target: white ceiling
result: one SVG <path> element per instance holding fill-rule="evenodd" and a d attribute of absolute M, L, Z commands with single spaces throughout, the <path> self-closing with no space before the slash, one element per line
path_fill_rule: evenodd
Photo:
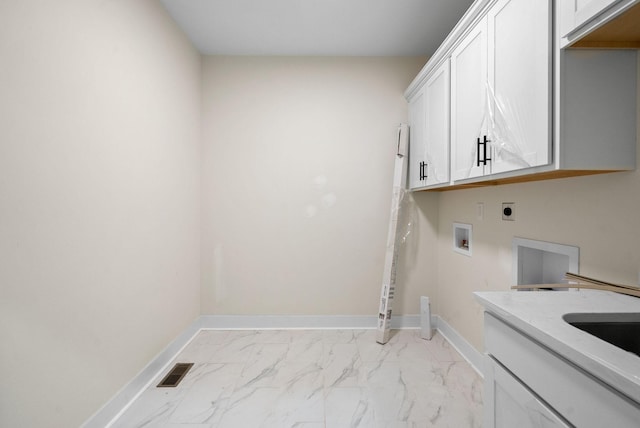
<path fill-rule="evenodd" d="M 431 55 L 471 4 L 473 0 L 160 0 L 201 53 L 215 55 L 277 55 L 364 56 L 412 56 Z"/>

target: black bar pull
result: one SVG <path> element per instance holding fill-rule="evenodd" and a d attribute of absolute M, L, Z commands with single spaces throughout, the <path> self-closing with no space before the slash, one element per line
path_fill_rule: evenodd
<path fill-rule="evenodd" d="M 492 141 L 487 139 L 487 137 L 485 134 L 483 143 L 484 147 L 484 165 L 486 165 L 487 161 L 491 161 L 492 159 L 487 157 L 487 143 Z"/>
<path fill-rule="evenodd" d="M 482 142 L 478 136 L 477 141 L 477 166 L 478 168 L 482 162 L 482 165 L 486 165 L 488 161 L 491 161 L 492 159 L 487 157 L 487 143 L 492 141 L 488 140 L 486 135 L 483 136 L 483 140 Z M 483 159 L 480 158 L 480 148 L 481 144 L 483 147 Z"/>
<path fill-rule="evenodd" d="M 420 162 L 419 180 L 421 181 L 426 179 L 427 177 L 427 165 L 428 165 L 425 161 Z"/>

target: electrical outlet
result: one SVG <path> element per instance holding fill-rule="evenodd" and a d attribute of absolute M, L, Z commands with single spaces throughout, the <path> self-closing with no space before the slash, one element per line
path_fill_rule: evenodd
<path fill-rule="evenodd" d="M 480 202 L 479 201 L 476 205 L 476 216 L 477 220 L 483 220 L 484 218 L 484 203 Z"/>
<path fill-rule="evenodd" d="M 503 202 L 502 205 L 502 219 L 504 220 L 511 221 L 515 221 L 515 203 L 513 202 Z"/>

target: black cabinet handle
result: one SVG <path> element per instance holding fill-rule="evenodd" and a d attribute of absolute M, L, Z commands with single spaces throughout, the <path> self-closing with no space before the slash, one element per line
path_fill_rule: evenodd
<path fill-rule="evenodd" d="M 483 142 L 484 150 L 484 163 L 486 166 L 487 161 L 491 161 L 492 159 L 487 157 L 487 143 L 492 141 L 487 139 L 487 137 L 485 134 Z"/>
<path fill-rule="evenodd" d="M 477 139 L 477 166 L 479 167 L 482 162 L 482 165 L 486 165 L 488 161 L 491 161 L 492 159 L 487 157 L 487 143 L 492 141 L 488 140 L 486 135 L 484 136 L 483 137 L 483 141 L 481 142 L 479 136 Z M 483 159 L 480 158 L 480 148 L 481 144 L 483 147 Z"/>
<path fill-rule="evenodd" d="M 428 178 L 427 170 L 428 172 L 427 167 L 428 164 L 426 162 L 422 161 L 421 163 L 420 161 L 419 180 L 422 181 Z"/>

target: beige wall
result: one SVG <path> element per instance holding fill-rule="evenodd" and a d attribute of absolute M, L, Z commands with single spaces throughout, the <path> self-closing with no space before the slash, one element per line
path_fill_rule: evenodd
<path fill-rule="evenodd" d="M 0 427 L 71 427 L 79 425 L 122 387 L 199 314 L 199 184 L 200 58 L 156 0 L 81 0 L 58 2 L 22 0 L 0 2 L 0 265 Z"/>
<path fill-rule="evenodd" d="M 203 68 L 203 142 L 204 146 L 202 314 L 375 314 L 377 310 L 388 227 L 397 124 L 407 121 L 407 107 L 403 92 L 424 63 L 425 58 L 307 58 L 205 57 Z M 396 313 L 417 313 L 420 285 L 415 281 L 407 285 L 396 307 Z"/>
<path fill-rule="evenodd" d="M 0 3 L 0 57 L 6 66 L 0 67 L 0 322 L 1 426 L 76 426 L 93 414 L 199 314 L 374 314 L 377 310 L 390 209 L 391 181 L 397 124 L 408 120 L 403 91 L 425 62 L 425 58 L 277 58 L 207 57 L 202 60 L 159 5 L 151 0 L 38 2 L 26 0 Z M 414 194 L 410 233 L 402 248 L 394 314 L 417 314 L 420 294 L 432 297 L 434 310 L 480 350 L 482 346 L 481 308 L 470 296 L 474 290 L 506 290 L 511 282 L 511 238 L 519 236 L 580 246 L 582 273 L 628 283 L 638 282 L 640 228 L 638 224 L 640 173 L 632 172 L 451 192 Z M 451 228 L 454 221 L 474 224 L 473 258 L 458 255 L 451 250 Z M 516 202 L 516 222 L 502 222 L 499 216 L 501 201 Z M 477 201 L 485 204 L 485 220 L 475 219 Z"/>
<path fill-rule="evenodd" d="M 438 261 L 438 298 L 435 306 L 437 312 L 479 350 L 483 350 L 482 319 L 482 307 L 474 301 L 471 292 L 479 290 L 507 290 L 512 284 L 511 240 L 515 236 L 576 246 L 580 247 L 580 270 L 582 274 L 614 282 L 638 284 L 640 271 L 640 252 L 637 247 L 640 240 L 640 170 L 596 176 L 571 178 L 541 182 L 445 192 L 439 196 Z M 473 257 L 468 257 L 451 251 L 453 222 L 473 223 Z M 516 202 L 516 221 L 501 221 L 501 202 Z M 476 220 L 476 205 L 479 201 L 484 203 L 485 215 L 482 221 Z"/>

